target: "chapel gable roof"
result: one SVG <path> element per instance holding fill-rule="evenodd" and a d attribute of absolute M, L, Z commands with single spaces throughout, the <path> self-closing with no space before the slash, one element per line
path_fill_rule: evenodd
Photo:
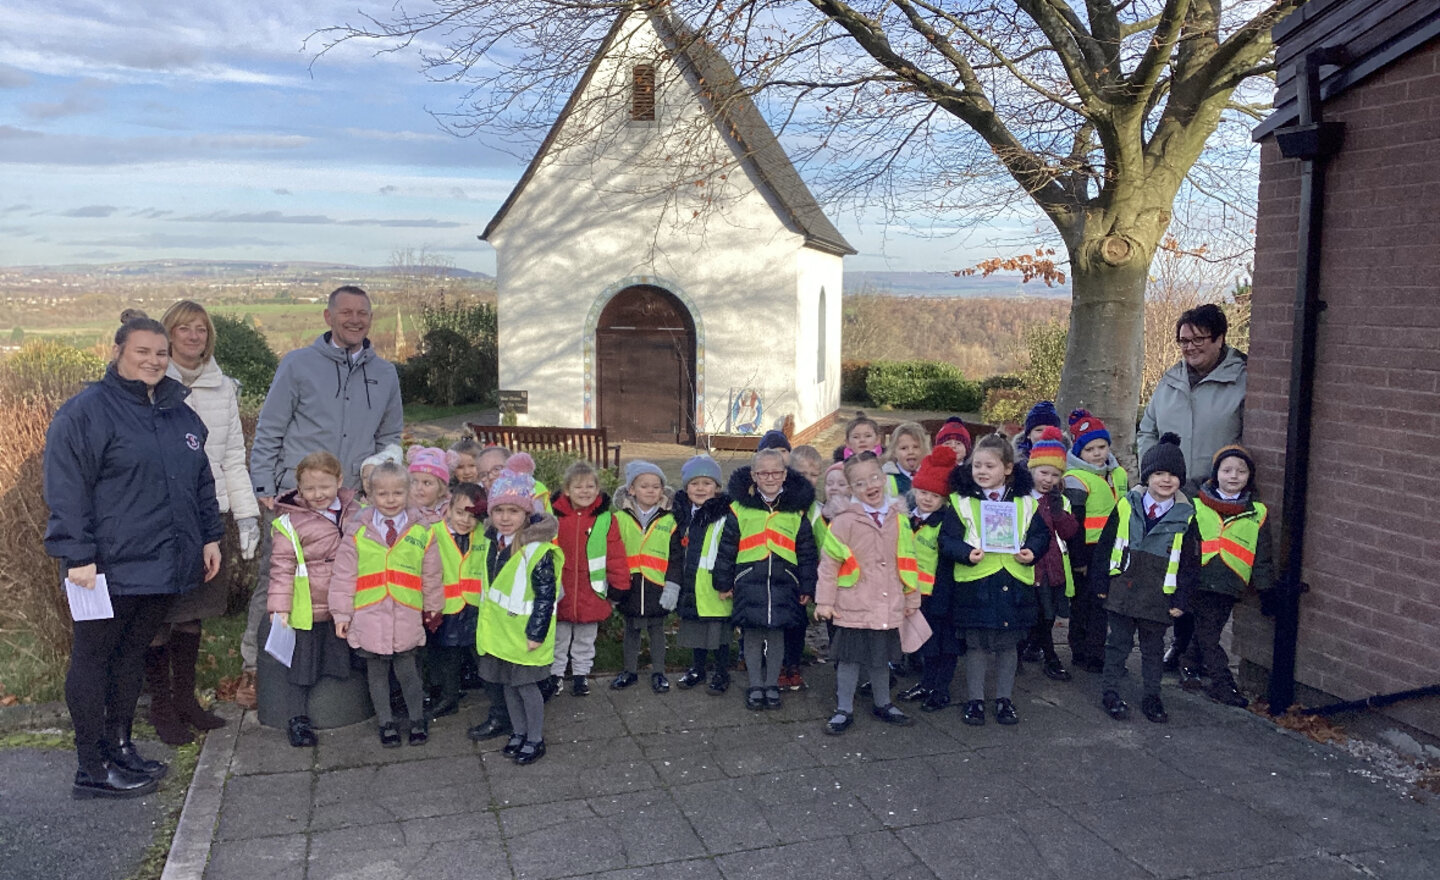
<path fill-rule="evenodd" d="M 804 236 L 806 246 L 831 254 L 850 255 L 857 252 L 828 219 L 752 100 L 740 89 L 736 72 L 718 51 L 667 12 L 651 8 L 645 11 L 655 29 L 692 84 L 702 84 L 701 98 L 724 137 L 737 145 L 743 163 L 772 195 L 780 219 Z M 489 240 L 534 175 L 591 81 L 604 56 L 610 51 L 632 10 L 622 11 L 514 189 L 481 234 L 480 239 Z"/>

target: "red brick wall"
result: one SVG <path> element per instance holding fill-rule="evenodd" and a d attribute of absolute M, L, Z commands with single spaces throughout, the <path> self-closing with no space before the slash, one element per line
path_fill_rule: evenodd
<path fill-rule="evenodd" d="M 1325 105 L 1325 117 L 1346 123 L 1344 149 L 1329 165 L 1325 205 L 1321 299 L 1328 305 L 1320 317 L 1304 578 L 1312 589 L 1302 600 L 1297 681 L 1346 700 L 1440 682 L 1440 41 L 1434 41 Z M 1299 208 L 1299 161 L 1283 160 L 1272 138 L 1263 143 L 1245 441 L 1255 452 L 1263 493 L 1278 514 L 1284 461 Z M 1252 611 L 1237 618 L 1236 641 L 1245 659 L 1269 666 L 1269 626 Z M 1395 706 L 1395 717 L 1440 734 L 1440 701 L 1428 700 Z"/>

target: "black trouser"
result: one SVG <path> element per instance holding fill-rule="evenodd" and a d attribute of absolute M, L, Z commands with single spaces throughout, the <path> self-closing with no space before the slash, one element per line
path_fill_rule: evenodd
<path fill-rule="evenodd" d="M 464 645 L 452 646 L 441 645 L 437 642 L 426 643 L 426 662 L 427 684 L 438 691 L 437 699 L 441 703 L 451 703 L 459 701 L 461 694 L 461 686 L 466 653 L 473 653 L 474 649 Z"/>
<path fill-rule="evenodd" d="M 1042 612 L 1027 637 L 1027 641 L 1030 646 L 1036 647 L 1043 651 L 1046 662 L 1058 660 L 1053 638 L 1053 629 L 1055 621 L 1053 617 L 1046 618 Z"/>
<path fill-rule="evenodd" d="M 1229 668 L 1229 658 L 1220 644 L 1221 635 L 1236 602 L 1235 597 L 1204 590 L 1197 590 L 1190 602 L 1194 627 L 1193 637 L 1187 649 L 1181 656 L 1181 665 L 1199 670 L 1204 669 L 1211 679 L 1212 687 L 1234 687 L 1234 680 Z M 1180 639 L 1177 633 L 1177 646 Z"/>
<path fill-rule="evenodd" d="M 1068 631 L 1068 643 L 1071 649 L 1072 660 L 1089 661 L 1100 661 L 1104 659 L 1107 628 L 1107 613 L 1104 607 L 1104 600 L 1089 592 L 1085 586 L 1078 586 L 1071 602 L 1071 615 Z"/>
<path fill-rule="evenodd" d="M 145 651 L 167 615 L 175 598 L 173 594 L 131 596 L 112 595 L 113 619 L 73 622 L 73 642 L 65 686 L 66 701 L 74 728 L 79 768 L 94 777 L 103 777 L 105 773 L 101 744 L 117 728 L 127 727 L 132 722 L 142 686 Z"/>
<path fill-rule="evenodd" d="M 782 665 L 785 667 L 798 669 L 802 663 L 806 632 L 808 627 L 808 621 L 792 627 L 784 628 L 784 648 Z"/>
<path fill-rule="evenodd" d="M 1110 612 L 1108 616 L 1108 636 L 1106 644 L 1102 685 L 1103 691 L 1118 691 L 1126 660 L 1133 649 L 1137 633 L 1140 647 L 1143 696 L 1160 697 L 1163 670 L 1164 636 L 1170 624 Z"/>
<path fill-rule="evenodd" d="M 1187 611 L 1174 621 L 1173 645 L 1176 658 L 1182 657 L 1188 653 L 1196 632 L 1197 623 L 1194 613 Z"/>

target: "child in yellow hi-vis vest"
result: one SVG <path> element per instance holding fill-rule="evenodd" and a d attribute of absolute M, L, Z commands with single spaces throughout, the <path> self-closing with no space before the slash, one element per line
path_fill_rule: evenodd
<path fill-rule="evenodd" d="M 1195 620 L 1195 632 L 1188 651 L 1181 656 L 1182 687 L 1193 690 L 1203 687 L 1202 674 L 1210 675 L 1209 696 L 1220 703 L 1240 707 L 1248 705 L 1247 699 L 1238 692 L 1220 638 L 1235 604 L 1250 584 L 1260 593 L 1262 609 L 1268 607 L 1274 580 L 1269 509 L 1255 498 L 1255 463 L 1248 450 L 1236 444 L 1219 449 L 1213 458 L 1210 477 L 1201 487 L 1195 499 L 1196 522 L 1201 540 L 1201 565 L 1199 582 L 1189 604 Z"/>
<path fill-rule="evenodd" d="M 481 594 L 467 593 L 466 599 L 479 605 L 476 640 L 481 678 L 501 685 L 513 732 L 502 752 L 520 765 L 532 764 L 547 752 L 543 736 L 544 700 L 539 684 L 548 680 L 555 653 L 555 611 L 559 593 L 559 578 L 564 562 L 563 551 L 553 542 L 559 532 L 555 517 L 546 513 L 536 494 L 533 459 L 523 452 L 509 457 L 500 475 L 492 482 L 488 496 L 488 527 L 485 533 L 486 574 Z"/>
<path fill-rule="evenodd" d="M 832 619 L 837 623 L 829 655 L 836 662 L 837 706 L 826 726 L 826 733 L 840 735 L 853 724 L 854 698 L 862 668 L 868 671 L 872 684 L 873 714 L 884 723 L 906 726 L 914 721 L 891 702 L 889 688 L 879 686 L 888 680 L 889 663 L 901 658 L 900 626 L 904 618 L 918 611 L 921 601 L 913 536 L 903 501 L 888 495 L 886 477 L 875 454 L 863 451 L 848 458 L 844 466 L 854 500 L 830 522 L 830 534 L 851 552 L 842 562 L 833 553 L 820 553 L 815 612 L 818 619 Z"/>
<path fill-rule="evenodd" d="M 963 527 L 953 506 L 949 503 L 950 477 L 958 463 L 955 451 L 949 446 L 937 446 L 922 460 L 911 481 L 915 507 L 909 523 L 914 535 L 922 613 L 933 633 L 917 653 L 922 665 L 919 682 L 898 694 L 898 699 L 907 702 L 920 702 L 921 711 L 937 712 L 951 703 L 951 685 L 962 651 L 953 616 L 954 564 L 963 551 Z"/>
<path fill-rule="evenodd" d="M 679 645 L 692 650 L 692 665 L 677 682 L 681 689 L 689 689 L 706 682 L 710 654 L 714 652 L 714 673 L 708 680 L 708 694 L 719 696 L 727 690 L 730 682 L 729 665 L 733 627 L 731 623 L 732 602 L 717 593 L 712 582 L 719 550 L 720 538 L 732 499 L 721 490 L 721 467 L 710 455 L 696 455 L 682 466 L 681 488 L 674 500 L 675 530 L 671 539 L 663 604 L 677 611 L 680 618 Z"/>
<path fill-rule="evenodd" d="M 333 632 L 329 599 L 332 571 L 348 520 L 360 509 L 353 491 L 342 487 L 342 465 L 333 454 L 321 450 L 304 457 L 295 468 L 297 488 L 275 499 L 274 539 L 267 604 L 269 613 L 284 615 L 285 623 L 295 630 L 296 642 L 289 669 L 278 682 L 284 689 L 289 743 L 296 748 L 317 745 L 308 714 L 308 693 L 321 677 L 347 678 L 350 673 L 350 646 Z"/>
<path fill-rule="evenodd" d="M 432 526 L 432 539 L 440 553 L 445 598 L 442 622 L 430 634 L 427 645 L 427 683 L 439 693 L 427 714 L 432 719 L 454 715 L 459 711 L 464 662 L 475 646 L 476 608 L 464 601 L 464 592 L 478 588 L 485 560 L 475 533 L 484 505 L 484 491 L 478 484 L 461 482 L 450 489 L 444 520 Z"/>
<path fill-rule="evenodd" d="M 673 491 L 666 487 L 661 469 L 649 461 L 633 460 L 625 468 L 626 485 L 616 490 L 613 502 L 614 513 L 628 555 L 631 575 L 628 590 L 614 591 L 613 596 L 624 619 L 622 656 L 624 668 L 611 683 L 611 689 L 624 689 L 638 682 L 638 662 L 642 636 L 649 638 L 652 690 L 658 694 L 668 692 L 670 684 L 664 672 L 666 653 L 665 622 L 668 611 L 661 605 L 675 520 L 671 510 Z"/>
<path fill-rule="evenodd" d="M 1040 614 L 1027 639 L 1026 661 L 1042 660 L 1044 675 L 1052 680 L 1068 681 L 1072 676 L 1061 662 L 1054 644 L 1053 629 L 1056 618 L 1069 606 L 1076 592 L 1069 556 L 1070 542 L 1083 541 L 1080 524 L 1071 511 L 1070 503 L 1062 491 L 1067 458 L 1067 450 L 1060 430 L 1052 425 L 1041 425 L 1031 441 L 1027 461 L 1034 483 L 1032 495 L 1037 501 L 1038 513 L 1050 531 L 1052 540 L 1048 549 L 1035 563 L 1036 585 Z"/>
<path fill-rule="evenodd" d="M 428 741 L 428 724 L 423 711 L 423 689 L 417 652 L 426 642 L 426 621 L 437 626 L 444 606 L 443 573 L 438 549 L 431 541 L 430 528 L 421 521 L 418 509 L 407 507 L 410 475 L 403 465 L 387 461 L 377 466 L 371 476 L 371 504 L 348 523 L 336 557 L 330 592 L 330 607 L 336 634 L 346 640 L 366 662 L 368 685 L 377 716 L 381 745 L 388 748 L 401 746 L 401 737 L 390 706 L 390 676 L 392 668 L 404 698 L 409 722 L 409 742 L 419 746 Z"/>

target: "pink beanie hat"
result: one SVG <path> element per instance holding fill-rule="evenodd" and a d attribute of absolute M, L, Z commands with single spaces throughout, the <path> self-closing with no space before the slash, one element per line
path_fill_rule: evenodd
<path fill-rule="evenodd" d="M 507 460 L 501 473 L 493 482 L 487 496 L 487 509 L 492 510 L 501 505 L 514 505 L 529 513 L 537 512 L 534 477 L 535 463 L 528 454 L 521 452 L 513 455 Z"/>
<path fill-rule="evenodd" d="M 450 469 L 457 462 L 451 459 L 458 459 L 458 454 L 434 447 L 413 446 L 407 451 L 406 458 L 411 473 L 422 473 L 432 475 L 444 483 L 448 483 L 450 479 Z"/>

